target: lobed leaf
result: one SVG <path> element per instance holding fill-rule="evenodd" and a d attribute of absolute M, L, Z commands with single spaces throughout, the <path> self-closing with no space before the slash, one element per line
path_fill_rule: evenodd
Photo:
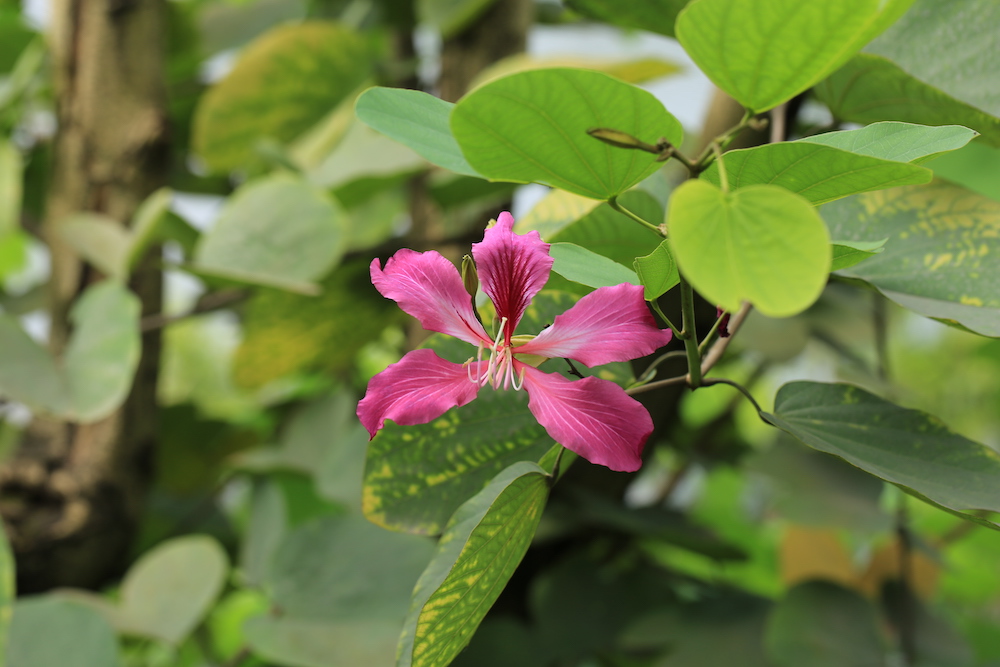
<path fill-rule="evenodd" d="M 634 261 L 635 271 L 644 287 L 644 296 L 647 301 L 655 300 L 678 284 L 680 280 L 676 262 L 670 250 L 670 244 L 668 240 L 664 240 L 651 254 L 641 257 L 637 257 Z"/>
<path fill-rule="evenodd" d="M 877 122 L 859 129 L 824 133 L 797 140 L 801 142 L 827 145 L 854 153 L 897 162 L 922 162 L 939 154 L 960 149 L 979 134 L 975 131 L 960 125 L 949 125 L 934 127 L 898 122 Z"/>
<path fill-rule="evenodd" d="M 591 287 L 613 286 L 624 283 L 641 284 L 635 272 L 620 264 L 603 256 L 574 244 L 573 243 L 551 243 L 550 255 L 553 259 L 552 271 L 572 281 Z"/>

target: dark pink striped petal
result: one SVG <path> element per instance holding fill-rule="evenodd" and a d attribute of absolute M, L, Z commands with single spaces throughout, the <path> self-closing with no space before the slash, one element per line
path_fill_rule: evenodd
<path fill-rule="evenodd" d="M 631 472 L 639 469 L 643 447 L 653 428 L 651 419 L 646 409 L 614 383 L 594 377 L 570 381 L 557 374 L 549 374 L 523 364 L 518 364 L 517 372 L 524 372 L 524 386 L 529 395 L 529 408 L 538 421 L 555 441 L 591 462 L 619 471 Z"/>
<path fill-rule="evenodd" d="M 430 349 L 412 351 L 377 375 L 369 383 L 365 397 L 358 403 L 357 416 L 373 438 L 388 418 L 401 425 L 411 425 L 428 423 L 454 407 L 466 405 L 475 398 L 480 387 L 470 379 L 483 371 L 487 362 L 471 362 L 470 367 L 444 360 Z"/>

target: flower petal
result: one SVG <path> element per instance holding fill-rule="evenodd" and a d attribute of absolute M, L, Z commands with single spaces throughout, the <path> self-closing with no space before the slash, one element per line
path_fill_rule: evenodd
<path fill-rule="evenodd" d="M 554 440 L 591 462 L 619 471 L 631 472 L 640 469 L 642 448 L 653 429 L 652 421 L 645 407 L 625 393 L 623 389 L 614 383 L 594 377 L 570 381 L 557 374 L 549 374 L 523 364 L 518 364 L 517 373 L 524 372 L 524 385 L 529 395 L 529 409 Z"/>
<path fill-rule="evenodd" d="M 555 317 L 553 324 L 527 343 L 514 349 L 515 354 L 532 354 L 550 358 L 561 357 L 577 360 L 589 367 L 617 361 L 625 361 L 644 356 L 667 344 L 672 338 L 671 330 L 658 328 L 644 300 L 642 287 L 625 283 L 620 285 L 600 288 L 582 298 L 567 311 Z"/>
<path fill-rule="evenodd" d="M 496 226 L 486 230 L 483 242 L 472 244 L 472 250 L 483 289 L 493 302 L 499 318 L 507 318 L 506 338 L 507 342 L 532 299 L 542 288 L 548 279 L 553 260 L 549 255 L 549 244 L 542 242 L 537 230 L 521 236 L 512 232 L 514 220 L 510 213 L 504 212 L 499 215 Z"/>
<path fill-rule="evenodd" d="M 420 253 L 409 249 L 401 249 L 390 258 L 383 270 L 377 257 L 370 265 L 371 281 L 382 295 L 397 302 L 402 310 L 419 320 L 424 329 L 450 335 L 475 345 L 482 343 L 489 345 L 492 341 L 474 315 L 471 299 L 455 266 L 440 254 L 434 251 Z"/>
<path fill-rule="evenodd" d="M 471 371 L 466 365 L 453 363 L 443 359 L 430 349 L 420 349 L 408 353 L 400 360 L 372 378 L 368 386 L 365 397 L 357 405 L 357 415 L 372 437 L 383 427 L 386 420 L 391 419 L 399 425 L 411 425 L 428 423 L 454 407 L 466 405 L 475 398 L 480 388 L 478 384 L 470 380 L 470 374 L 475 377 L 485 369 L 486 362 L 473 362 Z"/>

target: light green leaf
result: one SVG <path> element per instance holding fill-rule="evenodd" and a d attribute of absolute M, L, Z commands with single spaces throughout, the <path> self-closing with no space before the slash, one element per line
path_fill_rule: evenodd
<path fill-rule="evenodd" d="M 13 144 L 5 139 L 0 138 L 0 237 L 8 234 L 15 230 L 20 229 L 20 219 L 23 183 L 21 154 Z"/>
<path fill-rule="evenodd" d="M 825 78 L 905 12 L 913 0 L 844 0 L 833 3 L 803 3 L 798 0 L 772 0 L 763 6 L 755 0 L 693 0 L 678 16 L 676 26 L 677 38 L 691 57 L 712 81 L 744 106 L 755 112 L 766 111 L 788 100 Z"/>
<path fill-rule="evenodd" d="M 373 666 L 392 665 L 400 627 L 399 619 L 387 620 L 379 619 L 343 620 L 335 622 L 283 617 L 264 616 L 250 619 L 244 626 L 243 635 L 256 656 L 278 665 L 292 665 L 296 667 Z"/>
<path fill-rule="evenodd" d="M 438 534 L 453 512 L 468 499 L 480 491 L 496 475 L 515 462 L 538 460 L 551 448 L 553 442 L 528 410 L 523 392 L 499 391 L 487 388 L 469 405 L 454 409 L 429 424 L 403 427 L 388 423 L 369 445 L 363 497 L 363 509 L 369 520 L 386 528 L 424 534 Z M 474 348 L 464 345 L 470 355 L 474 355 Z"/>
<path fill-rule="evenodd" d="M 1000 496 L 996 491 L 1000 482 L 1000 455 L 988 448 L 952 432 L 937 419 L 925 413 L 900 407 L 852 385 L 809 382 L 793 382 L 783 386 L 776 395 L 774 414 L 760 413 L 766 421 L 794 436 L 814 449 L 834 455 L 920 498 L 960 516 L 1000 529 L 996 524 L 966 513 L 976 510 L 1000 511 Z"/>
<path fill-rule="evenodd" d="M 195 251 L 194 268 L 206 272 L 279 288 L 294 284 L 308 284 L 326 274 L 337 262 L 344 251 L 347 234 L 344 214 L 331 198 L 322 191 L 293 176 L 278 174 L 247 183 L 229 198 L 213 228 L 202 237 Z"/>
<path fill-rule="evenodd" d="M 487 179 L 516 182 L 538 182 L 596 199 L 606 199 L 620 194 L 661 167 L 653 154 L 610 146 L 588 135 L 586 131 L 596 128 L 609 128 L 627 133 L 651 144 L 662 136 L 676 146 L 682 142 L 681 124 L 650 93 L 598 72 L 561 68 L 521 72 L 489 83 L 470 93 L 457 103 L 451 115 L 452 131 L 470 165 Z"/>
<path fill-rule="evenodd" d="M 689 0 L 652 0 L 623 3 L 612 0 L 566 0 L 566 6 L 585 17 L 626 28 L 651 31 L 670 37 L 674 36 L 675 22 L 680 11 L 688 4 Z"/>
<path fill-rule="evenodd" d="M 885 238 L 877 241 L 847 241 L 841 242 L 833 241 L 832 252 L 832 262 L 831 271 L 838 271 L 852 266 L 876 254 L 883 252 L 885 244 L 889 238 Z"/>
<path fill-rule="evenodd" d="M 889 236 L 885 251 L 857 265 L 841 271 L 842 275 L 864 280 L 901 305 L 926 316 L 957 324 L 982 335 L 999 337 L 1000 330 L 1000 203 L 946 182 L 938 182 L 929 185 L 867 194 L 826 205 L 820 210 L 832 236 L 840 240 L 873 241 Z"/>
<path fill-rule="evenodd" d="M 593 287 L 613 286 L 624 283 L 641 284 L 636 273 L 626 267 L 603 256 L 571 243 L 553 243 L 550 248 L 550 255 L 553 259 L 552 271 L 574 282 Z"/>
<path fill-rule="evenodd" d="M 141 342 L 139 330 L 140 302 L 125 286 L 113 281 L 104 281 L 88 288 L 74 305 L 69 317 L 74 329 L 66 350 L 64 365 L 76 420 L 87 422 L 99 420 L 114 411 L 127 397 L 140 356 Z"/>
<path fill-rule="evenodd" d="M 0 647 L 8 646 L 8 633 L 16 595 L 15 582 L 15 561 L 4 531 L 0 529 Z M 5 651 L 0 648 L 0 666 L 5 664 Z"/>
<path fill-rule="evenodd" d="M 433 559 L 418 581 L 399 646 L 396 667 L 446 667 L 468 643 L 479 624 L 501 592 L 527 550 L 542 514 L 549 491 L 549 477 L 537 464 L 521 461 L 504 470 L 486 487 L 457 510 L 445 529 Z"/>
<path fill-rule="evenodd" d="M 161 234 L 161 225 L 168 215 L 173 193 L 169 188 L 160 188 L 148 196 L 140 205 L 136 211 L 130 228 L 131 240 L 127 255 L 127 265 L 131 270 L 142 258 L 149 246 L 157 240 Z"/>
<path fill-rule="evenodd" d="M 63 415 L 70 410 L 70 395 L 65 379 L 49 353 L 25 333 L 16 319 L 6 315 L 0 315 L 0 347 L 4 352 L 0 357 L 0 393 L 11 399 L 23 402 L 32 408 L 55 415 Z"/>
<path fill-rule="evenodd" d="M 287 529 L 287 510 L 285 498 L 277 482 L 272 479 L 262 477 L 254 480 L 247 516 L 247 525 L 240 544 L 239 568 L 242 575 L 241 582 L 245 585 L 259 588 L 265 583 L 270 573 L 271 562 L 276 551 L 284 540 Z"/>
<path fill-rule="evenodd" d="M 309 182 L 328 189 L 338 188 L 357 180 L 383 178 L 399 174 L 412 174 L 426 169 L 428 163 L 410 148 L 393 140 L 358 121 L 352 123 L 339 144 L 308 173 Z"/>
<path fill-rule="evenodd" d="M 802 196 L 814 204 L 820 204 L 854 194 L 904 185 L 926 183 L 932 179 L 933 173 L 924 167 L 867 156 L 816 143 L 798 142 L 782 142 L 726 152 L 723 157 L 730 188 L 737 189 L 760 184 L 776 185 Z M 719 185 L 719 163 L 715 162 L 705 173 L 703 178 Z"/>
<path fill-rule="evenodd" d="M 416 5 L 417 16 L 420 22 L 433 28 L 444 38 L 450 37 L 460 32 L 473 22 L 497 0 L 417 0 Z"/>
<path fill-rule="evenodd" d="M 776 317 L 790 316 L 804 310 L 816 300 L 826 283 L 831 260 L 829 237 L 824 224 L 808 201 L 781 188 L 769 185 L 758 185 L 727 193 L 701 179 L 686 182 L 676 190 L 670 200 L 668 214 L 671 249 L 681 272 L 706 299 L 729 311 L 736 311 L 745 299 L 766 315 Z"/>
<path fill-rule="evenodd" d="M 948 180 L 996 201 L 1000 201 L 1000 180 L 995 175 L 1000 172 L 1000 149 L 989 146 L 982 142 L 972 142 L 960 150 L 937 157 L 927 166 L 933 170 L 936 177 Z"/>
<path fill-rule="evenodd" d="M 830 146 L 854 153 L 897 162 L 922 162 L 941 153 L 959 150 L 979 134 L 975 131 L 959 125 L 950 125 L 934 127 L 898 122 L 878 122 L 859 129 L 825 133 L 803 138 L 798 141 Z"/>
<path fill-rule="evenodd" d="M 881 622 L 870 602 L 857 593 L 828 582 L 815 581 L 801 584 L 791 589 L 772 611 L 766 628 L 764 640 L 768 654 L 777 667 L 799 667 L 806 664 L 812 667 L 884 667 L 885 658 L 880 629 Z"/>
<path fill-rule="evenodd" d="M 602 204 L 602 202 L 563 190 L 554 189 L 549 191 L 526 215 L 516 221 L 514 231 L 519 234 L 523 234 L 533 230 L 539 231 L 540 235 L 544 240 L 548 240 L 565 228 L 579 220 Z"/>
<path fill-rule="evenodd" d="M 1000 116 L 1000 90 L 996 85 L 996 65 L 999 57 L 996 36 L 1000 30 L 1000 5 L 993 0 L 917 0 L 909 12 L 864 50 L 885 57 L 916 78 L 960 100 L 994 116 Z"/>
<path fill-rule="evenodd" d="M 592 70 L 604 73 L 631 84 L 640 84 L 680 72 L 683 68 L 675 63 L 657 58 L 642 58 L 627 60 L 613 60 L 575 56 L 537 57 L 523 52 L 503 59 L 486 68 L 477 74 L 470 86 L 470 90 L 507 75 L 530 70 L 561 67 Z"/>
<path fill-rule="evenodd" d="M 302 620 L 347 621 L 367 619 L 391 619 L 399 623 L 406 614 L 407 601 L 415 583 L 430 559 L 434 548 L 432 542 L 424 538 L 384 530 L 359 517 L 325 517 L 309 521 L 287 533 L 272 560 L 268 582 L 272 600 L 287 616 Z"/>
<path fill-rule="evenodd" d="M 20 599 L 15 605 L 9 633 L 9 641 L 6 645 L 6 667 L 118 667 L 118 644 L 112 628 L 100 613 L 80 603 L 48 596 L 38 596 Z"/>
<path fill-rule="evenodd" d="M 348 28 L 331 22 L 312 21 L 278 26 L 258 38 L 244 50 L 232 71 L 204 95 L 195 113 L 193 124 L 193 147 L 211 170 L 220 171 L 244 168 L 259 161 L 255 151 L 258 141 L 264 138 L 285 142 L 292 140 L 318 122 L 370 76 L 372 69 L 372 54 L 364 38 Z"/>
<path fill-rule="evenodd" d="M 130 232 L 119 222 L 105 215 L 96 213 L 77 213 L 62 221 L 57 228 L 61 236 L 87 261 L 100 271 L 109 277 L 119 281 L 126 281 L 128 273 L 128 256 L 132 238 Z"/>
<path fill-rule="evenodd" d="M 671 289 L 679 283 L 679 275 L 676 262 L 671 254 L 669 240 L 664 240 L 651 254 L 641 257 L 637 257 L 634 261 L 635 271 L 644 287 L 644 296 L 647 301 L 654 300 Z"/>
<path fill-rule="evenodd" d="M 129 570 L 122 582 L 120 604 L 115 613 L 117 627 L 122 632 L 161 640 L 177 646 L 194 630 L 210 609 L 224 586 L 229 569 L 226 554 L 216 540 L 208 536 L 190 535 L 164 542 L 142 556 Z"/>
<path fill-rule="evenodd" d="M 423 92 L 411 90 L 376 87 L 367 90 L 359 97 L 356 106 L 357 117 L 364 123 L 392 139 L 407 146 L 432 163 L 456 173 L 472 176 L 480 176 L 469 164 L 455 139 L 449 126 L 449 117 L 455 105 Z"/>
<path fill-rule="evenodd" d="M 828 106 L 837 120 L 864 123 L 887 120 L 903 121 L 931 126 L 956 124 L 977 130 L 990 145 L 1000 146 L 1000 120 L 941 91 L 909 75 L 891 61 L 879 56 L 868 54 L 859 54 L 815 88 L 816 96 Z"/>

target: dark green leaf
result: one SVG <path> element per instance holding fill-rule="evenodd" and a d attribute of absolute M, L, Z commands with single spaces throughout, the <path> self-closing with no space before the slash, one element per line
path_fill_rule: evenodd
<path fill-rule="evenodd" d="M 373 666 L 392 665 L 400 627 L 399 620 L 370 619 L 329 621 L 267 616 L 262 616 L 248 620 L 242 630 L 248 644 L 256 655 L 276 665 L 292 665 L 296 667 Z"/>
<path fill-rule="evenodd" d="M 777 185 L 802 196 L 814 204 L 820 204 L 854 194 L 904 185 L 925 183 L 931 180 L 933 173 L 928 169 L 915 165 L 867 156 L 816 143 L 798 142 L 782 142 L 726 152 L 723 158 L 730 188 L 736 189 L 757 184 Z M 704 178 L 715 184 L 720 184 L 718 161 L 704 173 Z"/>
<path fill-rule="evenodd" d="M 1000 225 L 1000 203 L 947 183 L 939 182 L 930 185 L 866 194 L 826 205 L 820 210 L 833 237 L 838 239 L 874 241 L 889 236 L 885 251 L 857 265 L 841 271 L 843 275 L 867 281 L 899 304 L 926 316 L 957 324 L 983 335 L 1000 337 L 1000 240 L 996 231 Z"/>
<path fill-rule="evenodd" d="M 385 135 L 409 147 L 432 163 L 456 173 L 478 177 L 479 175 L 468 163 L 453 135 L 449 126 L 449 118 L 454 105 L 424 92 L 412 90 L 375 87 L 367 90 L 357 99 L 356 114 L 361 121 Z"/>
<path fill-rule="evenodd" d="M 888 238 L 875 241 L 857 241 L 833 242 L 833 254 L 831 271 L 837 271 L 848 268 L 872 256 L 883 252 L 884 246 Z"/>
<path fill-rule="evenodd" d="M 366 516 L 377 524 L 393 529 L 435 535 L 459 506 L 482 489 L 497 474 L 515 462 L 539 460 L 548 450 L 553 442 L 528 410 L 523 392 L 496 390 L 486 387 L 472 403 L 450 411 L 430 424 L 404 427 L 388 424 L 369 445 L 365 475 L 363 502 Z M 472 355 L 475 349 L 465 345 Z"/>
<path fill-rule="evenodd" d="M 676 17 L 690 0 L 652 0 L 623 3 L 612 0 L 566 0 L 565 4 L 574 11 L 588 18 L 626 28 L 646 30 L 673 37 Z"/>
<path fill-rule="evenodd" d="M 519 462 L 504 470 L 479 493 L 461 506 L 448 523 L 433 558 L 414 589 L 410 611 L 400 640 L 397 667 L 446 667 L 468 643 L 479 624 L 497 598 L 525 554 L 537 528 L 549 492 L 549 477 L 536 463 Z"/>
<path fill-rule="evenodd" d="M 937 178 L 942 178 L 1000 202 L 1000 180 L 994 176 L 1000 172 L 1000 149 L 989 146 L 982 142 L 972 142 L 960 150 L 937 157 L 927 166 L 933 170 Z"/>
<path fill-rule="evenodd" d="M 254 148 L 260 139 L 269 138 L 284 142 L 292 140 L 319 121 L 368 78 L 372 67 L 372 55 L 364 39 L 352 30 L 334 23 L 314 21 L 279 26 L 262 35 L 244 50 L 232 71 L 203 96 L 194 116 L 193 135 L 194 149 L 206 162 L 210 169 L 220 171 L 244 168 L 259 161 Z"/>
<path fill-rule="evenodd" d="M 677 19 L 676 36 L 688 53 L 710 79 L 744 106 L 756 112 L 766 111 L 802 92 L 826 77 L 905 12 L 913 0 L 844 0 L 834 3 L 802 3 L 797 0 L 771 0 L 764 10 L 756 0 L 699 0 L 689 4 Z"/>
<path fill-rule="evenodd" d="M 769 619 L 765 637 L 767 651 L 778 667 L 884 667 L 885 657 L 879 629 L 879 621 L 874 608 L 867 600 L 856 593 L 827 582 L 808 582 L 795 587 L 775 607 Z"/>
<path fill-rule="evenodd" d="M 782 188 L 770 185 L 755 185 L 728 193 L 703 180 L 689 180 L 678 188 L 670 199 L 668 217 L 671 249 L 681 271 L 707 300 L 731 312 L 738 310 L 745 299 L 766 315 L 777 317 L 789 316 L 802 311 L 817 299 L 826 283 L 831 259 L 829 239 L 825 226 L 809 202 Z"/>
<path fill-rule="evenodd" d="M 859 54 L 815 88 L 816 95 L 826 104 L 838 120 L 863 123 L 887 120 L 902 121 L 930 126 L 958 124 L 978 131 L 989 144 L 1000 145 L 1000 120 L 949 96 L 940 90 L 909 75 L 889 60 L 876 55 Z"/>
<path fill-rule="evenodd" d="M 851 385 L 807 382 L 793 382 L 782 387 L 776 396 L 774 414 L 762 413 L 764 419 L 814 448 L 834 455 L 921 498 L 966 518 L 972 518 L 992 527 L 997 525 L 964 513 L 975 510 L 1000 511 L 1000 457 L 993 450 L 954 433 L 933 417 L 925 413 L 900 407 Z"/>
<path fill-rule="evenodd" d="M 617 148 L 601 142 L 586 133 L 592 128 L 608 128 L 629 134 L 653 145 L 661 135 L 677 146 L 683 137 L 680 123 L 648 92 L 598 72 L 561 68 L 524 71 L 493 81 L 475 90 L 458 102 L 451 115 L 452 131 L 470 165 L 483 176 L 495 180 L 542 183 L 596 199 L 607 199 L 620 194 L 660 168 L 656 156 L 642 151 Z"/>

